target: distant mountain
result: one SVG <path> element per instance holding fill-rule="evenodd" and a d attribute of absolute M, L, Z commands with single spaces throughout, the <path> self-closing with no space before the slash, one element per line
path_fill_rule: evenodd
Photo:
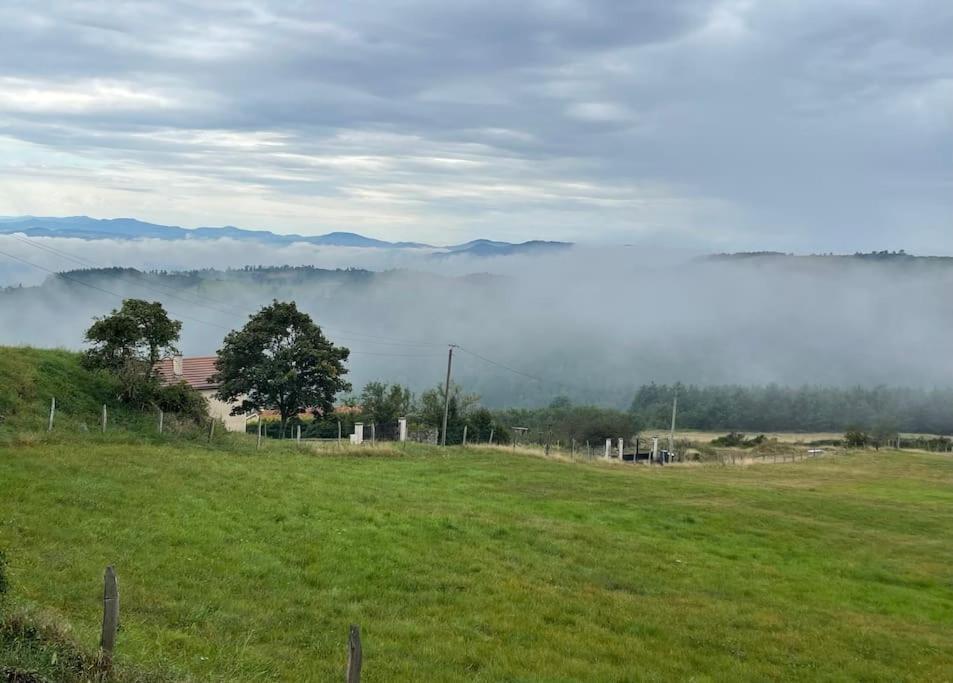
<path fill-rule="evenodd" d="M 308 243 L 316 245 L 389 249 L 434 249 L 436 256 L 444 257 L 454 255 L 485 256 L 497 256 L 533 252 L 540 252 L 569 247 L 570 243 L 534 241 L 517 244 L 482 239 L 443 248 L 416 242 L 389 242 L 349 232 L 333 232 L 316 236 L 308 236 L 296 234 L 285 235 L 263 230 L 249 230 L 232 226 L 187 228 L 154 224 L 131 218 L 98 219 L 85 216 L 63 217 L 27 217 L 0 217 L 0 234 L 20 233 L 35 237 L 66 237 L 90 240 L 105 239 L 135 240 L 141 239 L 182 240 L 207 240 L 224 238 L 270 244 Z"/>
<path fill-rule="evenodd" d="M 432 255 L 436 258 L 446 258 L 464 255 L 482 257 L 505 256 L 517 254 L 530 254 L 564 249 L 572 247 L 572 243 L 534 240 L 521 243 L 511 243 L 494 241 L 483 239 L 477 239 L 463 244 L 448 247 L 443 251 L 436 252 Z"/>

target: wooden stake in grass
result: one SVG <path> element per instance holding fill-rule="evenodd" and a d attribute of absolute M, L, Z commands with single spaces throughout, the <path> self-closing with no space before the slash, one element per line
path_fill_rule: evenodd
<path fill-rule="evenodd" d="M 55 412 L 55 405 L 56 407 L 55 397 L 51 397 L 51 404 L 48 423 L 48 432 L 51 432 L 53 428 Z"/>
<path fill-rule="evenodd" d="M 493 445 L 494 433 L 494 428 L 491 428 L 490 432 L 489 441 L 489 445 Z"/>
<path fill-rule="evenodd" d="M 102 408 L 101 425 L 102 433 L 106 433 L 107 421 L 107 408 L 106 404 L 102 404 Z"/>
<path fill-rule="evenodd" d="M 260 449 L 262 440 L 262 425 L 260 415 L 257 424 L 257 437 L 256 450 Z"/>
<path fill-rule="evenodd" d="M 347 672 L 347 683 L 359 683 L 361 674 L 362 660 L 362 652 L 359 626 L 350 624 L 349 633 Z"/>
<path fill-rule="evenodd" d="M 158 416 L 158 434 L 162 434 L 163 431 L 164 413 L 160 408 Z"/>
<path fill-rule="evenodd" d="M 464 425 L 462 441 L 462 445 L 465 447 L 467 444 L 467 435 L 468 425 Z"/>
<path fill-rule="evenodd" d="M 106 566 L 104 578 L 103 607 L 103 615 L 100 648 L 101 648 L 101 658 L 104 668 L 109 669 L 111 665 L 116 636 L 119 624 L 119 600 L 118 581 L 113 566 Z"/>

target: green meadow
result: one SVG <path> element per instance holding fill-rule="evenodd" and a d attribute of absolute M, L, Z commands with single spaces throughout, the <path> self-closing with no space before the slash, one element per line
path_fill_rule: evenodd
<path fill-rule="evenodd" d="M 270 443 L 266 450 L 106 437 L 93 433 L 70 439 L 9 442 L 0 446 L 0 546 L 9 557 L 10 609 L 28 609 L 67 626 L 81 648 L 93 653 L 98 640 L 103 568 L 112 563 L 119 576 L 122 609 L 116 661 L 177 680 L 250 681 L 343 681 L 348 624 L 361 625 L 366 681 L 949 680 L 953 672 L 953 458 L 916 453 L 875 451 L 777 465 L 650 467 L 565 463 L 508 451 L 419 447 L 322 453 Z"/>

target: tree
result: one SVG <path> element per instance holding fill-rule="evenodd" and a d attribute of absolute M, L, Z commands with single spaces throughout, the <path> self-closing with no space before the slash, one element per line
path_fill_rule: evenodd
<path fill-rule="evenodd" d="M 447 443 L 458 443 L 462 441 L 463 427 L 469 414 L 479 403 L 480 397 L 475 394 L 465 394 L 459 385 L 451 382 L 447 426 Z M 420 398 L 419 415 L 422 423 L 431 427 L 441 428 L 443 419 L 445 403 L 445 396 L 444 385 L 440 385 L 423 393 Z"/>
<path fill-rule="evenodd" d="M 107 370 L 117 377 L 121 396 L 124 401 L 141 406 L 153 401 L 158 387 L 155 377 L 155 364 L 162 356 L 177 353 L 176 344 L 183 323 L 170 318 L 160 302 L 149 302 L 138 299 L 126 299 L 118 310 L 114 309 L 109 315 L 96 319 L 86 332 L 85 340 L 92 345 L 84 357 L 85 364 L 89 367 Z"/>
<path fill-rule="evenodd" d="M 85 339 L 94 346 L 86 354 L 92 365 L 117 370 L 121 368 L 131 359 L 148 362 L 150 373 L 155 364 L 162 356 L 177 353 L 175 345 L 179 338 L 182 322 L 170 319 L 161 302 L 149 302 L 138 299 L 125 299 L 120 309 L 114 309 L 111 314 L 95 320 L 86 333 Z"/>
<path fill-rule="evenodd" d="M 395 428 L 398 418 L 406 416 L 413 411 L 413 396 L 410 390 L 398 384 L 389 385 L 381 382 L 369 382 L 361 392 L 360 402 L 364 419 L 384 427 L 385 431 L 389 428 Z"/>
<path fill-rule="evenodd" d="M 350 390 L 351 385 L 343 379 L 347 371 L 343 364 L 349 356 L 349 349 L 332 344 L 307 314 L 298 310 L 294 302 L 275 302 L 251 316 L 243 329 L 230 332 L 225 338 L 216 361 L 217 372 L 212 379 L 220 385 L 217 395 L 223 401 L 240 401 L 232 410 L 232 415 L 273 408 L 280 414 L 282 435 L 290 418 L 302 412 L 311 412 L 317 415 L 329 414 L 333 409 L 335 394 Z"/>

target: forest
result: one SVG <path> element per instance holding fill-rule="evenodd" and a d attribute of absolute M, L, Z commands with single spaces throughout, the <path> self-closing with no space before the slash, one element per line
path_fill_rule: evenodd
<path fill-rule="evenodd" d="M 647 425 L 663 426 L 669 423 L 674 395 L 678 394 L 678 424 L 680 428 L 715 430 L 728 428 L 752 431 L 843 431 L 856 428 L 871 431 L 945 434 L 953 432 L 953 389 L 926 389 L 880 386 L 875 387 L 783 386 L 772 384 L 761 386 L 718 385 L 710 386 L 652 384 L 639 387 L 629 410 L 637 420 Z"/>

